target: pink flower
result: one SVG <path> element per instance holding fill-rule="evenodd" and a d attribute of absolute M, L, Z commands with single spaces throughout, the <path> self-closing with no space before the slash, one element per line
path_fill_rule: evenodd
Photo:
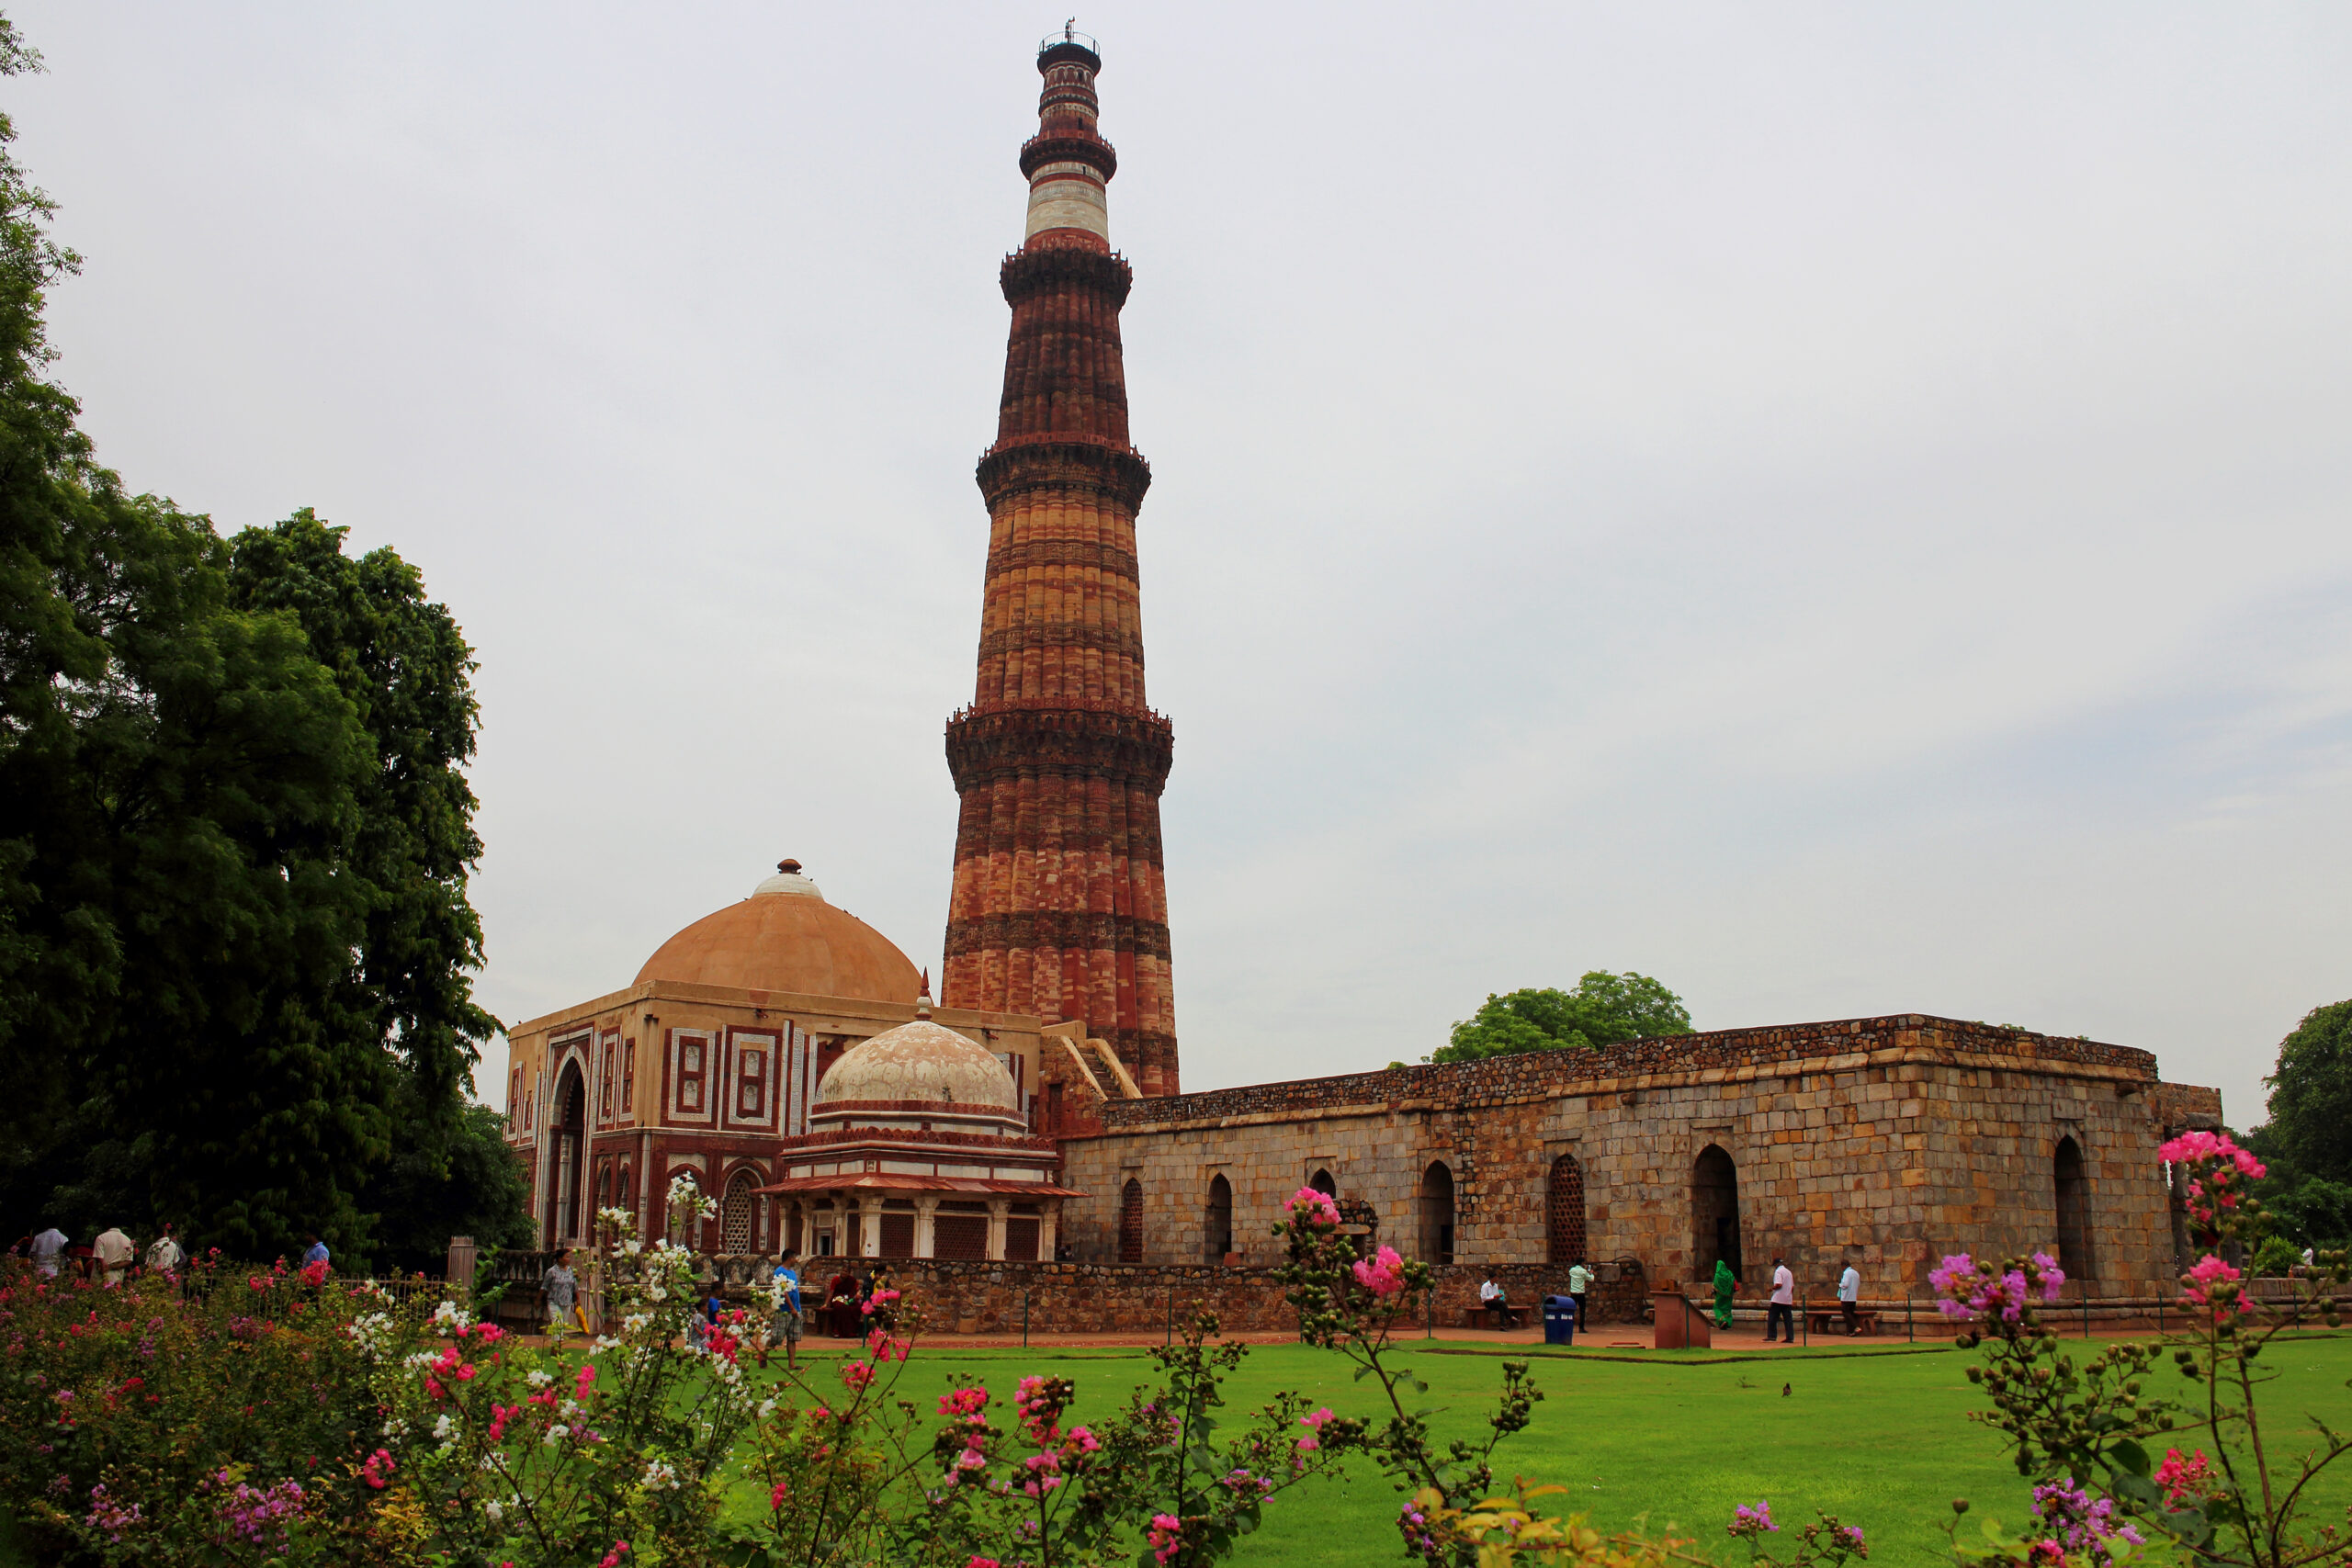
<path fill-rule="evenodd" d="M 875 1375 L 872 1366 L 866 1363 L 850 1363 L 843 1366 L 841 1372 L 842 1379 L 847 1387 L 854 1391 L 861 1391 L 870 1384 Z"/>
<path fill-rule="evenodd" d="M 593 1363 L 583 1361 L 578 1370 L 575 1379 L 575 1397 L 583 1404 L 590 1396 L 590 1392 L 596 1376 L 596 1370 Z"/>
<path fill-rule="evenodd" d="M 386 1476 L 396 1469 L 392 1457 L 387 1450 L 379 1447 L 363 1464 L 361 1473 L 363 1481 L 372 1489 L 382 1490 L 387 1486 Z"/>
<path fill-rule="evenodd" d="M 1001 1568 L 999 1560 L 983 1557 L 976 1554 L 970 1557 L 966 1568 Z"/>
<path fill-rule="evenodd" d="M 1376 1296 L 1385 1298 L 1401 1292 L 1406 1288 L 1402 1271 L 1404 1261 L 1392 1247 L 1382 1246 L 1374 1260 L 1358 1260 L 1352 1265 L 1352 1270 L 1359 1283 Z"/>
<path fill-rule="evenodd" d="M 968 1420 L 977 1418 L 989 1402 L 989 1396 L 984 1388 L 964 1386 L 941 1396 L 938 1408 L 939 1415 L 963 1417 Z"/>
<path fill-rule="evenodd" d="M 778 1482 L 771 1490 L 770 1504 L 772 1512 L 780 1507 L 789 1490 L 787 1483 Z"/>
<path fill-rule="evenodd" d="M 616 1540 L 609 1552 L 600 1561 L 599 1568 L 617 1568 L 621 1556 L 630 1551 L 629 1543 L 625 1540 Z"/>
<path fill-rule="evenodd" d="M 2186 1459 L 2177 1449 L 2167 1450 L 2165 1461 L 2156 1469 L 2153 1480 L 2164 1492 L 2167 1502 L 2175 1504 L 2200 1499 L 2205 1492 L 2211 1471 L 2211 1461 L 2201 1449 Z"/>
<path fill-rule="evenodd" d="M 1736 1508 L 1733 1521 L 1727 1528 L 1727 1534 L 1736 1538 L 1756 1538 L 1766 1532 L 1778 1532 L 1778 1527 L 1770 1515 L 1769 1500 L 1761 1500 L 1753 1509 L 1744 1505 Z"/>
<path fill-rule="evenodd" d="M 2211 1311 L 2213 1323 L 2222 1323 L 2233 1312 L 2243 1314 L 2251 1310 L 2239 1287 L 2240 1271 L 2214 1255 L 2207 1254 L 2184 1277 L 2184 1301 L 2192 1306 Z"/>
<path fill-rule="evenodd" d="M 1182 1521 L 1174 1516 L 1163 1513 L 1153 1516 L 1148 1533 L 1148 1543 L 1157 1562 L 1165 1564 L 1176 1555 L 1181 1547 L 1182 1528 Z"/>
<path fill-rule="evenodd" d="M 1328 1195 L 1312 1187 L 1302 1187 L 1284 1206 L 1302 1223 L 1317 1229 L 1335 1229 L 1340 1224 L 1340 1217 L 1335 1201 Z"/>

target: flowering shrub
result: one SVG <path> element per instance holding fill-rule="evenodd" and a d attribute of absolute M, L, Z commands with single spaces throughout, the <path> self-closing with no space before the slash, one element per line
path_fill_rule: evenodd
<path fill-rule="evenodd" d="M 2016 1541 L 1989 1528 L 1987 1547 L 1961 1549 L 1962 1558 L 2022 1563 L 2107 1563 L 2134 1555 L 2158 1540 L 2177 1544 L 2203 1562 L 2243 1568 L 2287 1568 L 2342 1559 L 2346 1542 L 2334 1528 L 2306 1523 L 2311 1480 L 2352 1450 L 2352 1441 L 2321 1426 L 2319 1445 L 2298 1458 L 2290 1479 L 2267 1441 L 2256 1392 L 2270 1375 L 2260 1358 L 2278 1333 L 2316 1323 L 2339 1324 L 2331 1292 L 2352 1280 L 2343 1253 L 2323 1256 L 2295 1295 L 2276 1307 L 2253 1301 L 2223 1251 L 2259 1243 L 2268 1221 L 2250 1185 L 2266 1175 L 2262 1163 L 2223 1134 L 2199 1131 L 2167 1141 L 2159 1156 L 2178 1167 L 2188 1216 L 2204 1252 L 2179 1281 L 2191 1326 L 2163 1344 L 2113 1345 L 2077 1360 L 2035 1321 L 2034 1305 L 2054 1300 L 2061 1277 L 2046 1256 L 1994 1266 L 1954 1256 L 1931 1276 L 1945 1313 L 1966 1323 L 1960 1343 L 1984 1345 L 1985 1360 L 1968 1373 L 1990 1393 L 1994 1410 L 1973 1416 L 2008 1435 L 2020 1473 L 2043 1478 L 2034 1490 L 2033 1529 Z M 2212 1451 L 2167 1449 L 2162 1464 L 2153 1463 L 2147 1440 L 2188 1420 L 2211 1434 Z M 2197 1396 L 2188 1406 L 2155 1395 L 2147 1382 L 2166 1353 Z"/>

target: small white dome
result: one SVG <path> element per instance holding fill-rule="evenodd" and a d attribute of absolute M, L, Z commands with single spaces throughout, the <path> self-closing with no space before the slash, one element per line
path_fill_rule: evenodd
<path fill-rule="evenodd" d="M 844 1054 L 826 1074 L 819 1087 L 811 1111 L 812 1117 L 823 1117 L 829 1105 L 888 1103 L 919 1110 L 926 1106 L 992 1107 L 1020 1117 L 1019 1094 L 1012 1075 L 994 1055 L 959 1032 L 921 1018 L 865 1040 Z"/>

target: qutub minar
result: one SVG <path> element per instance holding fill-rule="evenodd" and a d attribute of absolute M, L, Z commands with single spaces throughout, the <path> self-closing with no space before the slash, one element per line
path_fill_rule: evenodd
<path fill-rule="evenodd" d="M 1172 729 L 1146 702 L 1136 522 L 1150 473 L 1130 439 L 1119 322 L 1132 273 L 1110 245 L 1106 192 L 1117 160 L 1099 132 L 1093 41 L 1068 29 L 1041 45 L 1039 130 L 1019 154 L 1029 186 L 1023 243 L 1000 267 L 1012 321 L 997 435 L 977 469 L 990 524 L 974 697 L 946 726 L 946 757 L 960 805 L 938 1008 L 914 964 L 885 935 L 831 905 L 796 861 L 661 945 L 628 987 L 514 1028 L 508 1136 L 530 1178 L 544 1244 L 585 1236 L 593 1209 L 616 1203 L 657 1231 L 667 1183 L 688 1178 L 721 1201 L 696 1240 L 737 1279 L 775 1248 L 908 1260 L 899 1278 L 940 1327 L 1072 1330 L 1159 1326 L 1175 1301 L 1207 1300 L 1230 1328 L 1288 1328 L 1269 1229 L 1298 1186 L 1331 1192 L 1358 1236 L 1388 1241 L 1436 1265 L 1441 1314 L 1474 1309 L 1480 1279 L 1502 1278 L 1517 1302 L 1562 1288 L 1571 1262 L 1599 1266 L 1601 1311 L 1637 1316 L 1654 1287 L 1706 1279 L 1720 1258 L 1752 1284 L 1782 1255 L 1816 1294 L 1851 1260 L 1873 1299 L 1914 1300 L 1941 1253 L 2054 1251 L 2075 1296 L 2129 1299 L 2167 1287 L 2180 1267 L 2182 1206 L 2156 1149 L 2175 1131 L 2220 1123 L 2216 1091 L 2164 1082 L 2145 1050 L 1913 1013 L 1765 1027 L 1189 1093 L 1180 1090 L 1159 817 Z"/>
<path fill-rule="evenodd" d="M 1001 286 L 1012 315 L 996 441 L 977 468 L 991 523 L 974 700 L 947 724 L 946 754 L 961 803 L 944 957 L 945 1004 L 1084 1022 L 1088 1035 L 1110 1043 L 1145 1095 L 1176 1094 L 1179 1085 L 1159 802 L 1171 762 L 1171 726 L 1147 705 L 1136 519 L 1151 475 L 1131 443 L 1119 321 L 1133 275 L 1110 244 L 1106 186 L 1117 169 L 1114 148 L 1098 132 L 1097 52 L 1068 33 L 1040 50 L 1039 132 L 1021 148 L 1020 165 L 1030 185 L 1023 245 L 1001 265 Z"/>

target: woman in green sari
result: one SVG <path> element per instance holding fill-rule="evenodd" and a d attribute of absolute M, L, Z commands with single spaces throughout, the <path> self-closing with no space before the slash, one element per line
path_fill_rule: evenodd
<path fill-rule="evenodd" d="M 1732 1326 L 1732 1303 L 1736 1280 L 1727 1261 L 1719 1258 L 1715 1266 L 1713 1280 L 1714 1296 L 1713 1321 L 1716 1327 L 1727 1330 Z"/>

